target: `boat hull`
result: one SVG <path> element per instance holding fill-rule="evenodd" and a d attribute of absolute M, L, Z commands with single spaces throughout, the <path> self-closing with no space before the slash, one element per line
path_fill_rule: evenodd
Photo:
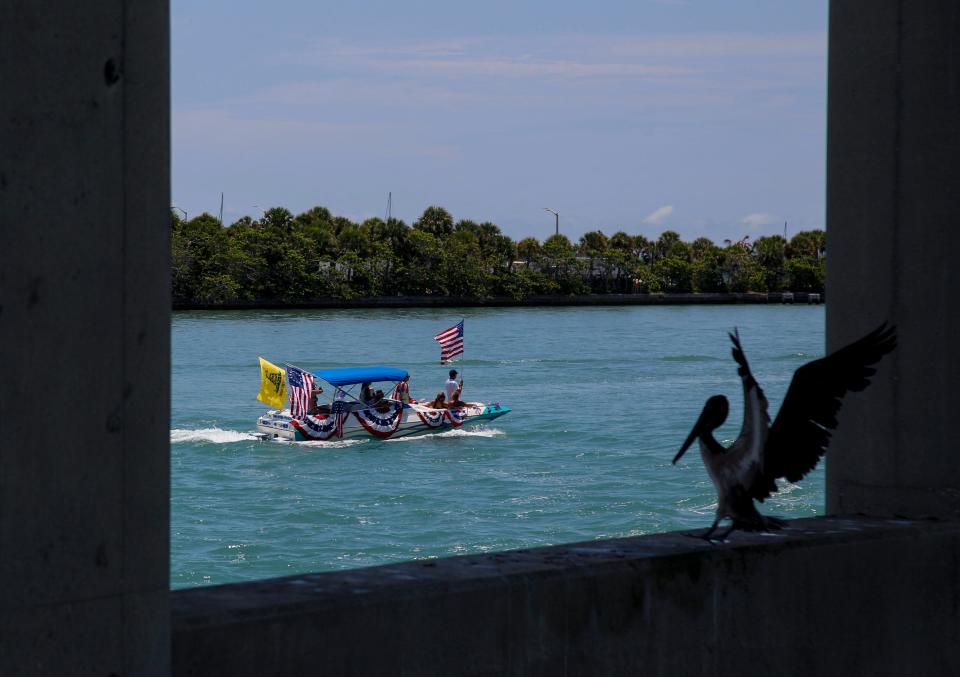
<path fill-rule="evenodd" d="M 324 414 L 296 419 L 291 416 L 289 410 L 267 412 L 258 418 L 256 430 L 266 438 L 294 441 L 333 441 L 362 438 L 393 439 L 431 432 L 439 432 L 496 419 L 510 412 L 509 407 L 497 403 L 472 405 L 454 409 L 431 409 L 420 405 L 391 402 L 386 407 L 357 409 L 340 415 Z"/>

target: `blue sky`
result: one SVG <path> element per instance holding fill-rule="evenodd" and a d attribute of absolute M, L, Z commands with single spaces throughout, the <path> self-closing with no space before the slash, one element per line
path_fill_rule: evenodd
<path fill-rule="evenodd" d="M 790 233 L 824 226 L 827 0 L 634 0 L 630 2 L 419 1 L 326 3 L 172 0 L 173 204 L 192 215 L 217 212 L 223 191 L 225 223 L 274 205 L 298 212 L 320 205 L 355 220 L 385 215 L 388 193 L 392 193 L 393 215 L 411 224 L 429 204 L 442 205 L 458 218 L 493 222 L 514 239 L 551 236 L 555 218 L 544 207 L 560 212 L 560 230 L 575 241 L 590 229 L 655 236 L 669 227 L 688 240 L 703 235 L 717 241 L 782 232 L 786 221 Z"/>

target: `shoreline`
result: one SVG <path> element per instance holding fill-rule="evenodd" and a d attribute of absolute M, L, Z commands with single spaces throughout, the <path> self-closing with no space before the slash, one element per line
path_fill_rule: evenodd
<path fill-rule="evenodd" d="M 447 296 L 399 296 L 359 297 L 351 299 L 326 298 L 307 301 L 288 302 L 271 300 L 239 301 L 224 303 L 173 303 L 172 310 L 243 310 L 405 308 L 490 307 L 594 306 L 677 305 L 797 304 L 819 304 L 824 302 L 824 294 L 801 292 L 748 292 L 744 293 L 699 293 L 599 294 L 561 296 L 555 295 L 535 295 L 519 300 L 508 297 L 494 297 L 483 299 Z"/>

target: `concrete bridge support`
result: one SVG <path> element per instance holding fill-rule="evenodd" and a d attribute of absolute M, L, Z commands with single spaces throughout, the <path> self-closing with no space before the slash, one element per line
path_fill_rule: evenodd
<path fill-rule="evenodd" d="M 4 0 L 0 5 L 0 491 L 0 675 L 161 675 L 169 673 L 168 539 L 169 487 L 169 44 L 167 2 Z"/>
<path fill-rule="evenodd" d="M 870 389 L 847 406 L 827 464 L 828 512 L 960 518 L 960 448 L 954 424 L 960 411 L 960 121 L 960 6 L 950 0 L 909 1 L 835 0 L 831 4 L 828 125 L 827 268 L 827 347 L 834 350 L 885 320 L 898 325 L 899 347 Z"/>

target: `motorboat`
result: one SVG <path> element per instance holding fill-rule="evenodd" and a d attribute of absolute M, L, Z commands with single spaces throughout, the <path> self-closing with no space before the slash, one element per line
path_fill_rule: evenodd
<path fill-rule="evenodd" d="M 509 413 L 510 407 L 497 403 L 465 402 L 460 406 L 445 408 L 435 408 L 404 396 L 404 387 L 396 388 L 397 384 L 405 384 L 410 374 L 405 370 L 392 367 L 374 366 L 322 370 L 312 373 L 312 377 L 327 383 L 331 389 L 323 389 L 324 394 L 330 396 L 330 402 L 315 407 L 315 411 L 294 417 L 289 408 L 269 411 L 257 418 L 257 430 L 266 439 L 280 439 L 294 441 L 331 441 L 360 438 L 392 439 L 459 428 L 463 426 L 490 421 Z M 390 383 L 390 395 L 366 401 L 352 393 L 356 386 Z"/>

